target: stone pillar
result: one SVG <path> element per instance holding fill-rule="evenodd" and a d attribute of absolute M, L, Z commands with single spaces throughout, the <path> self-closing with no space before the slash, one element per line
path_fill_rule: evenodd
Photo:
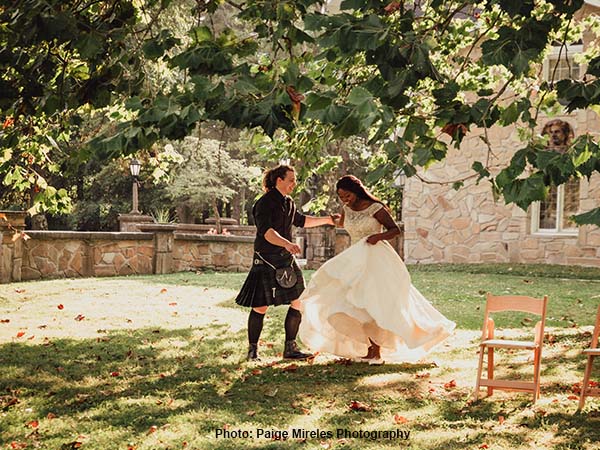
<path fill-rule="evenodd" d="M 154 223 L 154 219 L 150 216 L 142 214 L 119 214 L 118 218 L 119 222 L 119 231 L 126 232 L 136 232 L 141 231 L 140 226 L 143 224 L 149 224 Z"/>
<path fill-rule="evenodd" d="M 153 273 L 158 274 L 165 274 L 173 272 L 173 266 L 174 233 L 177 228 L 176 225 L 155 224 L 153 225 L 140 225 L 141 231 L 154 233 L 154 248 Z"/>
<path fill-rule="evenodd" d="M 23 211 L 0 211 L 0 283 L 8 283 L 12 281 L 21 281 L 22 257 L 23 250 L 22 237 L 13 240 L 15 233 L 22 233 L 25 227 L 25 218 L 27 213 Z"/>

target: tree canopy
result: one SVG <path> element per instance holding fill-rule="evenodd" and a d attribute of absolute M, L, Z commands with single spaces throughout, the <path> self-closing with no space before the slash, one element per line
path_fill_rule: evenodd
<path fill-rule="evenodd" d="M 314 0 L 200 1 L 190 6 L 193 23 L 184 39 L 177 36 L 157 19 L 173 6 L 171 0 L 99 1 L 22 0 L 3 3 L 0 12 L 0 62 L 2 66 L 0 112 L 5 120 L 0 140 L 0 178 L 13 190 L 33 190 L 39 208 L 68 208 L 69 192 L 46 184 L 45 173 L 64 169 L 72 159 L 109 159 L 150 148 L 163 139 L 178 140 L 190 135 L 200 122 L 217 119 L 231 127 L 262 130 L 272 155 L 300 161 L 304 174 L 324 172 L 337 160 L 324 150 L 331 141 L 360 135 L 378 150 L 372 163 L 371 180 L 392 179 L 400 168 L 413 177 L 417 169 L 445 159 L 450 144 L 459 147 L 462 139 L 476 128 L 487 130 L 494 126 L 522 127 L 523 145 L 504 169 L 492 172 L 486 160 L 472 162 L 473 178 L 488 180 L 505 201 L 525 209 L 534 201 L 544 199 L 549 185 L 560 185 L 572 177 L 589 177 L 600 170 L 600 149 L 596 138 L 589 134 L 579 135 L 566 153 L 549 152 L 534 131 L 540 112 L 564 107 L 568 112 L 600 105 L 600 49 L 593 44 L 584 56 L 588 71 L 579 79 L 541 81 L 538 68 L 552 44 L 567 52 L 568 44 L 580 41 L 583 32 L 600 33 L 597 21 L 577 17 L 583 0 L 477 0 L 455 1 L 425 0 L 404 1 L 344 0 L 338 6 Z M 104 108 L 113 120 L 84 145 L 73 149 L 72 143 L 84 109 Z M 150 62 L 168 66 L 179 78 L 159 89 L 146 89 L 143 67 Z M 600 223 L 600 207 L 578 216 L 578 223 Z M 483 139 L 492 153 L 490 141 Z"/>

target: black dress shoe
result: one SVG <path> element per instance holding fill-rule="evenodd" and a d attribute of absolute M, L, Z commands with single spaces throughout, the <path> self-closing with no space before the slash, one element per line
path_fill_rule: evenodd
<path fill-rule="evenodd" d="M 294 340 L 289 340 L 285 342 L 285 346 L 283 355 L 284 359 L 293 359 L 300 360 L 309 358 L 313 356 L 312 354 L 301 352 L 298 347 Z"/>
<path fill-rule="evenodd" d="M 257 344 L 250 344 L 247 356 L 247 360 L 250 361 L 260 361 L 260 358 L 258 357 Z"/>

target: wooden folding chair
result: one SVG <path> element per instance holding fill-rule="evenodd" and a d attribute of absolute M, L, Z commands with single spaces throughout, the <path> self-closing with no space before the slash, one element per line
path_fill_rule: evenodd
<path fill-rule="evenodd" d="M 492 396 L 494 389 L 533 392 L 533 403 L 540 397 L 540 368 L 545 321 L 548 298 L 539 299 L 526 296 L 495 296 L 488 293 L 487 295 L 479 359 L 475 396 L 475 400 L 478 399 L 480 387 L 487 387 L 488 396 Z M 494 352 L 495 348 L 525 350 L 532 350 L 534 354 L 533 365 L 533 382 L 529 382 L 513 380 L 500 380 L 494 379 Z M 504 311 L 516 311 L 540 315 L 540 320 L 535 324 L 533 341 L 508 340 L 495 338 L 494 321 L 490 314 Z M 487 378 L 482 378 L 483 360 L 487 349 Z"/>
<path fill-rule="evenodd" d="M 600 387 L 590 387 L 589 382 L 592 370 L 594 358 L 600 356 L 600 348 L 598 348 L 598 343 L 600 332 L 600 304 L 598 309 L 590 348 L 583 351 L 584 354 L 587 354 L 587 360 L 580 396 L 578 410 L 582 409 L 584 405 L 586 396 L 600 396 Z"/>

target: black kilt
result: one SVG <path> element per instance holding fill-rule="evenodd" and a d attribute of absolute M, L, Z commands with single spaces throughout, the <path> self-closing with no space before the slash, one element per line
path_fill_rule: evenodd
<path fill-rule="evenodd" d="M 253 307 L 288 304 L 297 299 L 305 289 L 305 284 L 302 272 L 297 263 L 295 258 L 286 251 L 276 254 L 265 254 L 261 252 L 261 256 L 276 268 L 287 267 L 292 266 L 297 276 L 297 282 L 292 288 L 282 288 L 277 282 L 275 278 L 275 270 L 267 264 L 255 253 L 253 265 L 247 277 L 241 290 L 236 298 L 236 303 L 242 306 Z"/>

